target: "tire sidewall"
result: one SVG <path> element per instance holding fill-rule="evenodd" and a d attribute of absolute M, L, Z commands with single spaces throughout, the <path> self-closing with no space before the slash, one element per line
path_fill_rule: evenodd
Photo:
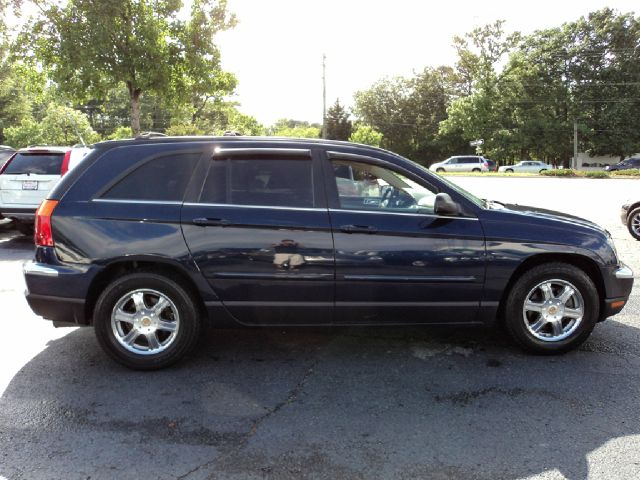
<path fill-rule="evenodd" d="M 505 311 L 505 321 L 507 329 L 512 336 L 522 347 L 534 353 L 545 354 L 563 353 L 576 347 L 585 341 L 592 331 L 599 318 L 599 298 L 597 290 L 592 280 L 582 270 L 567 264 L 545 264 L 531 269 L 516 281 L 508 295 Z M 523 318 L 522 308 L 527 296 L 533 287 L 547 280 L 558 279 L 568 281 L 577 288 L 583 299 L 585 312 L 579 327 L 568 337 L 560 341 L 552 342 L 546 342 L 535 337 L 528 331 Z"/>
<path fill-rule="evenodd" d="M 640 240 L 640 236 L 635 233 L 632 228 L 632 221 L 634 217 L 639 216 L 640 216 L 640 207 L 636 208 L 630 212 L 627 218 L 627 226 L 628 230 L 632 237 L 636 239 L 636 240 Z"/>
<path fill-rule="evenodd" d="M 100 296 L 94 310 L 94 329 L 98 340 L 103 349 L 116 361 L 130 368 L 148 370 L 166 367 L 176 362 L 181 358 L 192 348 L 199 331 L 199 323 L 198 313 L 193 299 L 183 287 L 169 278 L 153 273 L 134 273 L 122 277 L 109 284 Z M 139 355 L 129 351 L 122 347 L 115 337 L 111 325 L 111 316 L 114 306 L 127 293 L 142 288 L 155 290 L 167 296 L 174 304 L 179 313 L 180 325 L 173 343 L 165 350 L 156 354 L 146 355 Z"/>

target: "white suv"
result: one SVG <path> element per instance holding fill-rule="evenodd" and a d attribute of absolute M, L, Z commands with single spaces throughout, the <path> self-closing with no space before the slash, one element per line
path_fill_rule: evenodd
<path fill-rule="evenodd" d="M 16 228 L 24 233 L 30 233 L 33 229 L 34 214 L 42 200 L 46 198 L 47 194 L 60 178 L 68 171 L 72 147 L 43 146 L 41 147 L 31 147 L 18 150 L 4 165 L 0 171 L 0 215 L 15 220 Z"/>
<path fill-rule="evenodd" d="M 432 164 L 429 168 L 431 171 L 440 172 L 486 172 L 490 170 L 489 163 L 484 157 L 468 155 L 469 156 L 453 156 L 442 162 Z"/>

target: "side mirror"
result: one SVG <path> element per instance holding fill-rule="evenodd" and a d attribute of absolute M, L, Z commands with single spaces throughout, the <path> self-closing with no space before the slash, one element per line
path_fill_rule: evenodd
<path fill-rule="evenodd" d="M 435 196 L 434 207 L 434 212 L 436 215 L 451 216 L 457 216 L 460 212 L 460 208 L 458 204 L 454 202 L 448 193 L 439 193 Z"/>

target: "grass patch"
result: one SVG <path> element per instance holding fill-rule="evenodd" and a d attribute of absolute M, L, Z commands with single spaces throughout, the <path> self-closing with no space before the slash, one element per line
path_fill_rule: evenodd
<path fill-rule="evenodd" d="M 609 172 L 603 171 L 587 171 L 583 172 L 579 172 L 584 174 L 582 175 L 587 178 L 610 178 L 610 176 Z"/>
<path fill-rule="evenodd" d="M 630 169 L 628 170 L 615 171 L 609 173 L 614 176 L 625 176 L 640 177 L 640 169 Z"/>
<path fill-rule="evenodd" d="M 565 177 L 573 177 L 578 176 L 578 172 L 572 169 L 556 169 L 554 170 L 547 170 L 541 173 L 542 176 Z"/>

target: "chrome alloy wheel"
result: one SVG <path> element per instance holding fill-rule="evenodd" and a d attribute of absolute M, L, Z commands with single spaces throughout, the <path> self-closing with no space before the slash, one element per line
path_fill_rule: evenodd
<path fill-rule="evenodd" d="M 121 346 L 133 353 L 140 355 L 157 354 L 167 349 L 176 339 L 180 323 L 178 310 L 173 302 L 165 295 L 157 291 L 149 289 L 139 289 L 127 293 L 119 299 L 112 310 L 111 319 L 111 327 L 115 338 Z"/>
<path fill-rule="evenodd" d="M 563 340 L 576 331 L 584 316 L 584 303 L 582 295 L 577 288 L 566 280 L 554 279 L 538 283 L 527 295 L 523 307 L 523 318 L 527 329 L 531 335 L 540 340 L 547 342 L 555 342 Z"/>
<path fill-rule="evenodd" d="M 629 225 L 631 229 L 635 234 L 636 236 L 640 237 L 640 212 L 639 210 L 636 214 L 631 217 L 629 221 Z"/>

